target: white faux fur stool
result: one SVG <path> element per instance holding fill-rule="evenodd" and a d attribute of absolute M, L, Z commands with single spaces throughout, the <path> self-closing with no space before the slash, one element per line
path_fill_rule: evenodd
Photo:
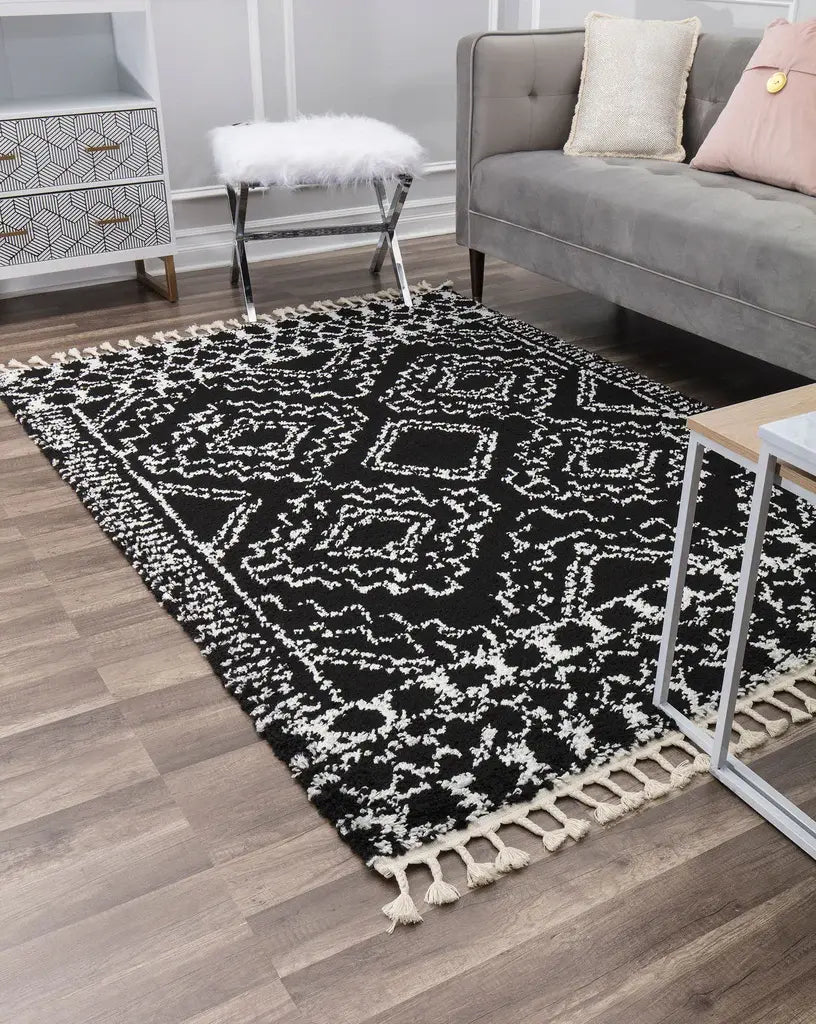
<path fill-rule="evenodd" d="M 227 190 L 234 228 L 233 286 L 242 283 L 249 320 L 256 318 L 245 245 L 246 241 L 353 233 L 378 233 L 380 237 L 370 267 L 371 274 L 379 273 L 387 250 L 391 257 L 399 288 L 406 306 L 412 304 L 395 230 L 410 186 L 421 165 L 422 149 L 415 139 L 392 126 L 367 117 L 322 116 L 275 123 L 261 122 L 219 127 L 210 134 L 216 170 Z M 382 220 L 376 223 L 348 225 L 326 228 L 300 228 L 260 231 L 245 230 L 249 189 L 278 186 L 285 188 L 356 186 L 364 184 L 374 187 Z M 386 184 L 394 183 L 393 198 L 388 206 Z"/>

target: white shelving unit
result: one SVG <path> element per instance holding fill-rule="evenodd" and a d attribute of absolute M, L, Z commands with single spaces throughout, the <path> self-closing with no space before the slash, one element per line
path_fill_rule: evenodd
<path fill-rule="evenodd" d="M 149 0 L 0 0 L 0 280 L 60 270 L 74 270 L 114 262 L 135 261 L 137 278 L 173 302 L 177 296 L 174 260 L 175 240 Z M 144 262 L 153 257 L 164 261 L 165 281 L 148 276 Z"/>

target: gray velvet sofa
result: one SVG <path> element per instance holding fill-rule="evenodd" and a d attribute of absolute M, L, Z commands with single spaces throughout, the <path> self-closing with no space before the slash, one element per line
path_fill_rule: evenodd
<path fill-rule="evenodd" d="M 816 379 L 816 199 L 736 177 L 693 170 L 686 164 L 637 159 L 570 157 L 561 152 L 570 128 L 580 79 L 583 30 L 526 33 L 490 33 L 464 37 L 458 47 L 457 240 L 471 251 L 473 296 L 481 301 L 485 254 L 498 257 L 668 323 Z M 690 79 L 685 114 L 684 143 L 690 160 L 717 118 L 755 48 L 757 38 L 701 35 Z"/>

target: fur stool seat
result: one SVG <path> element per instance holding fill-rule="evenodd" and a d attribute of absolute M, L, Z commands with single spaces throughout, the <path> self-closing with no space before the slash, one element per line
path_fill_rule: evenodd
<path fill-rule="evenodd" d="M 367 117 L 321 116 L 276 123 L 262 122 L 219 127 L 210 134 L 216 173 L 227 189 L 234 229 L 233 285 L 242 284 L 249 319 L 256 319 L 245 247 L 246 241 L 352 233 L 378 233 L 380 238 L 369 270 L 378 275 L 387 251 L 390 255 L 399 287 L 406 305 L 412 305 L 395 229 L 412 181 L 421 166 L 423 153 L 418 141 L 393 126 Z M 246 230 L 247 195 L 251 188 L 349 187 L 369 184 L 374 189 L 382 220 L 368 224 L 341 225 L 329 228 L 298 228 L 258 231 Z M 394 185 L 390 206 L 385 187 Z"/>

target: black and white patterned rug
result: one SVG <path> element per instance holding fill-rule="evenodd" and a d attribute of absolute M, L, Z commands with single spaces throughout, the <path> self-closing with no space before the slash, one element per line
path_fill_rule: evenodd
<path fill-rule="evenodd" d="M 388 298 L 329 303 L 253 325 L 223 324 L 162 340 L 61 355 L 54 364 L 7 367 L 0 376 L 0 394 L 158 598 L 199 644 L 222 681 L 348 844 L 368 863 L 397 878 L 402 893 L 385 911 L 394 920 L 418 920 L 403 869 L 421 862 L 433 871 L 429 902 L 448 902 L 457 892 L 441 878 L 437 852 L 457 848 L 474 886 L 526 861 L 526 854 L 506 847 L 495 831 L 505 821 L 520 822 L 552 849 L 585 833 L 586 821 L 564 813 L 554 796 L 569 791 L 605 821 L 687 779 L 703 762 L 680 768 L 663 754 L 668 724 L 652 707 L 651 696 L 684 458 L 685 417 L 701 406 L 653 382 L 447 291 L 424 289 L 412 313 Z M 745 473 L 715 456 L 707 463 L 677 658 L 675 701 L 693 716 L 704 716 L 719 685 L 751 485 Z M 784 494 L 771 515 L 745 678 L 753 688 L 810 661 L 816 652 L 816 518 L 812 510 Z M 497 848 L 496 862 L 477 863 L 465 846 L 482 834 Z M 612 797 L 601 802 L 573 780 L 587 771 Z M 785 682 L 794 715 L 808 716 L 810 697 Z M 623 763 L 638 789 L 617 786 L 608 766 Z M 634 751 L 666 772 L 663 782 L 639 771 Z M 756 730 L 743 730 L 745 746 L 754 743 L 764 720 L 755 710 Z M 530 809 L 546 810 L 555 828 L 536 825 Z"/>

